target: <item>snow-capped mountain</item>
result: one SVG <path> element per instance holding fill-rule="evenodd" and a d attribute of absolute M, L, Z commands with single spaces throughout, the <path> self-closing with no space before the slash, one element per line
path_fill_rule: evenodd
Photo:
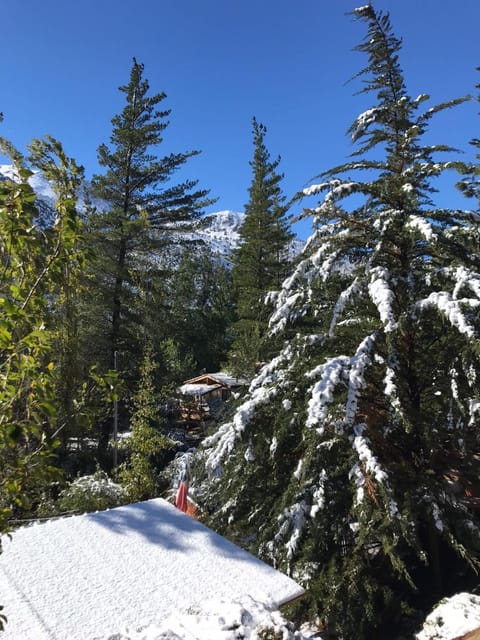
<path fill-rule="evenodd" d="M 210 247 L 212 253 L 222 257 L 227 257 L 230 252 L 239 246 L 240 240 L 240 229 L 243 223 L 246 214 L 227 210 L 218 212 L 211 213 L 205 216 L 198 221 L 192 235 L 196 239 L 202 241 Z"/>
<path fill-rule="evenodd" d="M 196 222 L 193 230 L 181 234 L 182 241 L 187 239 L 207 247 L 212 254 L 223 260 L 227 260 L 232 250 L 238 247 L 240 242 L 240 229 L 243 224 L 245 213 L 225 210 L 207 214 Z M 39 210 L 39 225 L 44 226 L 52 225 L 55 218 L 55 195 L 49 183 L 44 177 L 40 171 L 34 171 L 28 182 L 37 194 L 37 206 Z M 0 179 L 16 179 L 15 169 L 11 165 L 0 165 Z M 304 243 L 295 238 L 292 243 L 290 252 L 292 257 L 299 254 Z M 83 207 L 83 203 L 80 197 L 80 211 Z"/>
<path fill-rule="evenodd" d="M 240 229 L 243 223 L 245 217 L 245 213 L 226 210 L 209 214 L 202 218 L 198 223 L 193 235 L 199 240 L 203 240 L 211 249 L 212 253 L 223 257 L 227 257 L 231 251 L 239 246 L 240 242 Z M 305 243 L 297 238 L 294 238 L 290 244 L 289 253 L 291 258 L 297 256 L 301 251 Z"/>

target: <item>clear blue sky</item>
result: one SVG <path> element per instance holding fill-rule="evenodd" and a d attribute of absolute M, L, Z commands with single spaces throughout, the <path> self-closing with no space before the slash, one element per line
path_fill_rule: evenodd
<path fill-rule="evenodd" d="M 153 91 L 167 93 L 163 106 L 173 109 L 161 154 L 200 148 L 202 154 L 189 162 L 185 175 L 197 179 L 220 200 L 209 210 L 244 210 L 250 178 L 252 115 L 268 127 L 266 142 L 273 158 L 280 154 L 286 196 L 291 196 L 320 172 L 344 161 L 353 148 L 345 132 L 357 114 L 372 105 L 373 97 L 354 96 L 359 82 L 345 83 L 366 63 L 363 55 L 352 50 L 364 36 L 364 25 L 345 14 L 363 1 L 328 0 L 146 0 L 134 2 L 123 0 L 15 0 L 2 5 L 0 52 L 2 58 L 0 108 L 6 117 L 0 131 L 23 151 L 32 138 L 50 134 L 61 140 L 68 154 L 84 165 L 88 176 L 97 171 L 96 148 L 110 138 L 110 119 L 124 107 L 118 86 L 127 83 L 133 55 L 145 65 L 145 74 Z M 403 39 L 404 46 L 401 60 L 410 94 L 430 93 L 432 104 L 471 92 L 478 83 L 480 0 L 385 0 L 373 3 L 378 8 L 389 11 L 396 34 Z M 479 105 L 471 103 L 440 117 L 434 130 L 435 139 L 467 150 L 470 137 L 480 137 Z"/>

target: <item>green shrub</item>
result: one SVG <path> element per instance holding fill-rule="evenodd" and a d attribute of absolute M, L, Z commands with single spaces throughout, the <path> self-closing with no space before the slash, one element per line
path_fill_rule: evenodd
<path fill-rule="evenodd" d="M 65 489 L 59 494 L 58 505 L 61 511 L 89 512 L 118 506 L 126 502 L 126 498 L 124 490 L 121 486 L 115 483 L 109 478 L 105 472 L 98 470 L 94 474 L 77 478 Z"/>

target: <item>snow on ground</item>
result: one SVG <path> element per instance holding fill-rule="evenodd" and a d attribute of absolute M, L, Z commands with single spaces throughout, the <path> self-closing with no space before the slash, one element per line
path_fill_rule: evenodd
<path fill-rule="evenodd" d="M 469 593 L 460 593 L 449 598 L 442 600 L 427 617 L 421 632 L 416 635 L 417 640 L 452 640 L 461 636 L 480 627 L 480 597 Z"/>
<path fill-rule="evenodd" d="M 103 638 L 120 640 L 131 637 L 135 640 L 184 637 L 191 640 L 235 637 L 219 634 L 226 625 L 218 622 L 224 614 L 230 620 L 242 610 L 258 612 L 244 614 L 244 620 L 257 618 L 263 602 L 266 615 L 286 602 L 303 594 L 303 589 L 292 580 L 187 516 L 161 498 L 105 511 L 55 520 L 16 530 L 11 541 L 4 539 L 4 552 L 0 557 L 0 601 L 8 618 L 7 629 L 1 640 L 88 640 Z M 217 628 L 216 635 L 180 635 L 172 628 L 165 636 L 157 629 L 139 636 L 136 630 L 167 624 L 192 625 L 196 617 L 209 629 Z M 221 612 L 223 602 L 232 604 L 226 615 Z M 248 610 L 242 603 L 246 597 L 251 599 Z M 128 627 L 130 635 L 119 635 Z"/>

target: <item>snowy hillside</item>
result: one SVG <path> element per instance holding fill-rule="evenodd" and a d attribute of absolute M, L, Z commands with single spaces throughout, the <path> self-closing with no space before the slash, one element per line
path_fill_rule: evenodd
<path fill-rule="evenodd" d="M 178 236 L 178 244 L 182 245 L 185 241 L 197 244 L 202 247 L 207 247 L 210 254 L 228 262 L 229 257 L 232 251 L 239 246 L 240 240 L 240 229 L 244 219 L 244 213 L 236 212 L 228 210 L 207 214 L 195 223 L 193 230 L 186 233 L 184 232 Z M 178 256 L 178 252 L 173 247 L 169 250 L 172 256 Z"/>
<path fill-rule="evenodd" d="M 213 252 L 223 256 L 228 254 L 231 250 L 238 247 L 240 240 L 239 232 L 244 220 L 244 213 L 236 212 L 227 210 L 209 214 L 199 221 L 195 234 L 198 238 L 211 246 Z"/>
<path fill-rule="evenodd" d="M 239 248 L 240 240 L 240 230 L 245 217 L 245 213 L 225 210 L 208 214 L 198 221 L 195 230 L 190 236 L 192 240 L 200 241 L 206 244 L 210 249 L 211 253 L 223 258 L 227 258 L 233 249 Z M 291 243 L 289 253 L 291 258 L 297 256 L 303 248 L 304 242 L 295 237 Z"/>

